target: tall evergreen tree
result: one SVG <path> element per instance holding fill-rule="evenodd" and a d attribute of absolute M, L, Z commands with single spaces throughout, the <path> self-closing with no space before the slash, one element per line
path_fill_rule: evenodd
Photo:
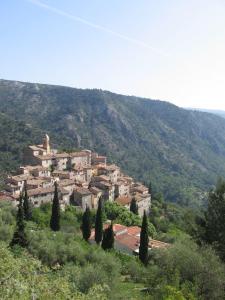
<path fill-rule="evenodd" d="M 58 187 L 56 181 L 55 183 L 55 188 L 53 200 L 52 209 L 52 213 L 50 222 L 50 226 L 53 231 L 59 231 L 60 229 L 60 205 L 58 195 Z"/>
<path fill-rule="evenodd" d="M 31 220 L 32 216 L 32 210 L 31 203 L 28 197 L 27 190 L 27 186 L 26 181 L 24 186 L 23 201 L 23 205 L 24 215 L 24 219 L 27 221 Z"/>
<path fill-rule="evenodd" d="M 102 245 L 101 245 L 104 250 L 112 249 L 114 246 L 114 239 L 113 224 L 111 223 L 109 227 L 104 230 L 103 236 Z"/>
<path fill-rule="evenodd" d="M 138 206 L 135 198 L 133 197 L 131 201 L 130 207 L 130 211 L 137 215 L 138 215 Z"/>
<path fill-rule="evenodd" d="M 91 233 L 91 216 L 89 207 L 87 206 L 82 218 L 82 224 L 81 226 L 83 237 L 87 242 L 90 237 Z"/>
<path fill-rule="evenodd" d="M 28 242 L 27 237 L 25 231 L 24 215 L 23 208 L 23 202 L 22 195 L 20 195 L 18 208 L 16 220 L 16 229 L 13 236 L 10 246 L 13 247 L 14 245 L 18 245 L 22 247 L 26 247 L 28 246 Z"/>
<path fill-rule="evenodd" d="M 140 236 L 139 256 L 139 258 L 143 264 L 147 265 L 148 259 L 148 246 L 149 242 L 148 231 L 148 223 L 147 218 L 145 210 L 144 212 Z"/>
<path fill-rule="evenodd" d="M 148 193 L 151 194 L 152 194 L 152 185 L 151 181 L 149 181 L 148 188 Z"/>
<path fill-rule="evenodd" d="M 103 232 L 103 228 L 102 211 L 102 199 L 100 198 L 98 203 L 98 207 L 96 215 L 95 224 L 95 240 L 97 244 L 101 244 L 100 243 L 102 240 Z"/>

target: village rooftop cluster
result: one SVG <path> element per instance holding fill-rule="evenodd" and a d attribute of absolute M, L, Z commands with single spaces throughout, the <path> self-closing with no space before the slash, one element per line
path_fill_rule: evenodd
<path fill-rule="evenodd" d="M 54 191 L 54 183 L 58 182 L 60 204 L 63 209 L 67 205 L 73 205 L 83 210 L 87 207 L 96 209 L 100 198 L 104 201 L 114 201 L 123 206 L 129 209 L 132 198 L 135 198 L 138 208 L 138 214 L 142 217 L 144 210 L 148 213 L 151 203 L 151 197 L 147 187 L 140 183 L 136 182 L 130 177 L 123 174 L 118 166 L 114 164 L 107 164 L 107 158 L 89 150 L 85 150 L 70 153 L 64 152 L 59 152 L 55 149 L 51 148 L 49 136 L 46 135 L 41 145 L 32 145 L 27 147 L 24 152 L 24 166 L 20 167 L 17 175 L 10 176 L 6 179 L 4 191 L 3 190 L 4 197 L 12 200 L 16 204 L 25 183 L 27 188 L 29 198 L 34 207 L 38 207 L 42 204 L 52 202 Z"/>

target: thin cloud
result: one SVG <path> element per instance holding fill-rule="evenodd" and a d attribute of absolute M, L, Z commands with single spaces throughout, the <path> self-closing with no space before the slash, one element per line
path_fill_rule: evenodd
<path fill-rule="evenodd" d="M 56 14 L 80 23 L 98 30 L 101 31 L 105 32 L 109 34 L 137 45 L 146 48 L 159 55 L 165 56 L 167 57 L 168 55 L 160 50 L 154 47 L 153 47 L 146 43 L 140 40 L 129 37 L 118 32 L 112 30 L 108 28 L 91 22 L 87 20 L 71 14 L 64 11 L 56 8 L 52 6 L 46 4 L 38 0 L 26 0 L 36 6 L 40 7 L 44 9 L 52 12 Z"/>

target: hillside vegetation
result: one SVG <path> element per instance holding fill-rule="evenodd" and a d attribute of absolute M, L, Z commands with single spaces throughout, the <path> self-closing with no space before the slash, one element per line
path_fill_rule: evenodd
<path fill-rule="evenodd" d="M 0 150 L 2 157 L 8 157 L 10 166 L 21 161 L 21 150 L 23 146 L 31 141 L 40 142 L 41 137 L 39 133 L 48 132 L 54 144 L 62 148 L 76 148 L 83 147 L 92 149 L 108 156 L 110 161 L 116 162 L 124 171 L 138 179 L 147 182 L 151 180 L 154 191 L 162 191 L 167 199 L 185 204 L 197 204 L 204 195 L 203 191 L 207 191 L 216 181 L 217 177 L 225 175 L 225 120 L 215 115 L 202 112 L 185 110 L 169 103 L 165 102 L 128 96 L 124 96 L 100 90 L 85 90 L 65 87 L 0 80 L 0 126 L 3 133 L 7 138 L 8 132 L 11 137 L 6 143 L 10 146 L 6 150 L 2 144 Z M 2 170 L 6 168 L 5 158 L 0 162 Z M 3 118 L 10 120 L 7 127 Z M 18 148 L 18 156 L 14 151 Z"/>

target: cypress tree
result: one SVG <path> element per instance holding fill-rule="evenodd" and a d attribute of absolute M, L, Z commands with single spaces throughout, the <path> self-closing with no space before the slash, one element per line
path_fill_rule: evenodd
<path fill-rule="evenodd" d="M 130 211 L 137 215 L 138 215 L 138 206 L 135 198 L 133 197 L 131 201 L 130 207 Z"/>
<path fill-rule="evenodd" d="M 139 258 L 143 264 L 147 265 L 148 259 L 148 246 L 149 242 L 148 231 L 148 223 L 147 218 L 145 210 L 144 212 L 140 236 L 139 256 Z"/>
<path fill-rule="evenodd" d="M 87 206 L 82 218 L 82 223 L 81 228 L 83 236 L 83 237 L 87 242 L 90 237 L 91 233 L 91 216 L 89 207 Z"/>
<path fill-rule="evenodd" d="M 100 198 L 98 203 L 98 207 L 96 215 L 95 224 L 95 240 L 97 244 L 101 244 L 100 243 L 102 240 L 103 233 L 103 229 L 102 212 L 102 199 Z"/>
<path fill-rule="evenodd" d="M 55 183 L 55 188 L 53 200 L 52 209 L 52 213 L 50 222 L 50 226 L 53 231 L 59 231 L 60 229 L 60 205 L 58 195 L 58 189 L 56 181 Z"/>
<path fill-rule="evenodd" d="M 32 219 L 32 210 L 31 203 L 28 197 L 27 191 L 27 187 L 26 182 L 24 186 L 23 202 L 24 218 L 27 222 L 28 221 Z"/>
<path fill-rule="evenodd" d="M 20 195 L 18 208 L 16 220 L 16 229 L 13 236 L 12 240 L 10 244 L 10 247 L 13 247 L 14 245 L 18 245 L 25 248 L 26 247 L 28 246 L 28 242 L 27 237 L 25 231 L 24 215 L 23 208 L 23 202 L 22 195 Z"/>
<path fill-rule="evenodd" d="M 148 187 L 148 193 L 151 194 L 152 194 L 152 185 L 150 180 Z"/>
<path fill-rule="evenodd" d="M 113 225 L 111 222 L 111 225 L 107 228 L 104 230 L 103 236 L 102 245 L 101 245 L 104 250 L 112 249 L 114 246 L 114 238 Z"/>

